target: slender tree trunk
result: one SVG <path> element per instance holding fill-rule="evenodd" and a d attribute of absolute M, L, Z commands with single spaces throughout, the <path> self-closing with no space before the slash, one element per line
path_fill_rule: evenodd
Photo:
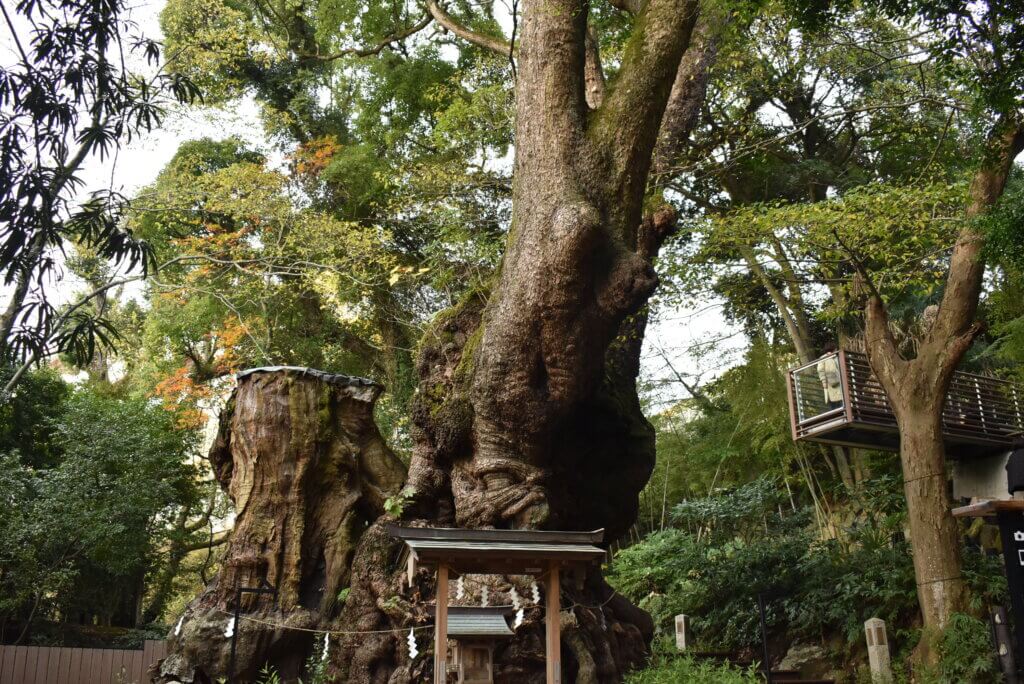
<path fill-rule="evenodd" d="M 954 371 L 983 327 L 975 320 L 985 267 L 982 257 L 983 237 L 973 220 L 987 211 L 1001 196 L 1014 160 L 1024 146 L 1024 130 L 1014 117 L 1003 117 L 994 128 L 972 182 L 966 220 L 952 252 L 943 298 L 934 321 L 921 337 L 914 359 L 903 359 L 890 329 L 886 306 L 864 272 L 865 284 L 871 290 L 866 311 L 866 347 L 873 372 L 882 384 L 897 419 L 901 440 L 900 448 L 919 601 L 926 631 L 945 628 L 952 614 L 964 606 L 965 594 L 959 550 L 961 542 L 952 516 L 945 466 L 945 448 L 941 432 L 943 407 Z M 937 654 L 923 639 L 921 656 L 927 661 L 935 661 Z"/>
<path fill-rule="evenodd" d="M 941 429 L 941 407 L 923 405 L 903 413 L 899 419 L 901 439 L 901 458 L 908 504 L 908 520 L 913 548 L 913 557 L 920 605 L 926 625 L 944 626 L 953 611 L 963 608 L 965 596 L 965 587 L 961 573 L 959 532 L 952 516 L 945 469 L 945 450 Z"/>

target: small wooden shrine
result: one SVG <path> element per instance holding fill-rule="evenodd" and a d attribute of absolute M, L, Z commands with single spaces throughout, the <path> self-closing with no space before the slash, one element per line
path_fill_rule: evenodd
<path fill-rule="evenodd" d="M 895 417 L 882 387 L 871 371 L 866 354 L 849 351 L 838 351 L 788 371 L 787 378 L 793 440 L 895 451 L 899 450 L 899 434 Z M 1024 438 L 1024 386 L 1009 381 L 963 372 L 955 372 L 944 407 L 943 434 L 950 457 L 958 458 L 981 456 L 1010 450 Z"/>
<path fill-rule="evenodd" d="M 515 635 L 509 627 L 507 617 L 510 611 L 504 607 L 449 606 L 447 635 L 449 640 L 448 662 L 454 665 L 457 684 L 494 684 L 493 661 L 495 642 L 510 638 Z"/>
<path fill-rule="evenodd" d="M 562 573 L 575 571 L 603 560 L 606 552 L 597 545 L 603 540 L 603 530 L 588 532 L 527 530 L 479 530 L 440 528 L 411 528 L 391 525 L 388 532 L 405 542 L 405 553 L 410 581 L 418 566 L 435 567 L 437 575 L 435 618 L 434 684 L 453 682 L 480 684 L 493 681 L 493 647 L 496 639 L 507 637 L 496 620 L 494 613 L 448 606 L 449 581 L 452 577 L 467 574 L 532 575 L 545 584 L 546 666 L 546 683 L 561 684 L 560 605 L 560 577 Z M 457 645 L 449 650 L 449 636 Z M 507 629 L 505 617 L 498 615 Z"/>

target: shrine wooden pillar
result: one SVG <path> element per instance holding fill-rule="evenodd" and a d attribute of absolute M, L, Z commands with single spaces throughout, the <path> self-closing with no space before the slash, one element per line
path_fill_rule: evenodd
<path fill-rule="evenodd" d="M 438 565 L 437 574 L 435 609 L 435 641 L 434 680 L 435 684 L 446 684 L 447 666 L 448 596 L 448 587 L 449 571 L 448 566 L 442 563 Z"/>
<path fill-rule="evenodd" d="M 546 619 L 546 684 L 560 684 L 561 680 L 560 616 L 560 587 L 559 566 L 557 562 L 552 562 L 549 566 L 549 574 L 547 588 Z"/>

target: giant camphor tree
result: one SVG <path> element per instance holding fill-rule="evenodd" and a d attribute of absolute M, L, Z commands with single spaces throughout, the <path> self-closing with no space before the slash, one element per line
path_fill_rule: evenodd
<path fill-rule="evenodd" d="M 643 317 L 638 315 L 657 284 L 651 261 L 674 221 L 667 207 L 644 214 L 647 180 L 666 107 L 676 109 L 702 96 L 701 79 L 676 78 L 681 68 L 692 69 L 703 61 L 685 58 L 699 13 L 695 1 L 651 0 L 638 8 L 618 72 L 603 91 L 595 50 L 588 50 L 588 7 L 585 2 L 528 0 L 522 4 L 518 44 L 512 225 L 499 274 L 487 292 L 471 293 L 458 308 L 441 315 L 422 341 L 419 361 L 420 385 L 413 414 L 415 442 L 403 519 L 438 525 L 588 529 L 603 527 L 612 538 L 626 530 L 636 515 L 637 495 L 649 476 L 653 462 L 653 431 L 641 413 L 635 386 Z M 574 598 L 580 606 L 566 635 L 578 681 L 616 681 L 643 657 L 650 619 L 611 592 L 595 571 Z M 413 608 L 399 597 L 401 569 L 392 566 L 395 548 L 379 520 L 365 533 L 354 562 L 352 590 L 342 614 L 343 626 L 365 631 L 407 626 Z M 385 681 L 398 668 L 410 675 L 416 666 L 398 654 L 404 634 L 379 634 L 345 639 L 333 658 L 343 679 L 354 682 Z M 499 668 L 515 668 L 517 681 L 535 681 L 543 677 L 536 637 L 540 626 L 533 622 L 499 657 Z"/>

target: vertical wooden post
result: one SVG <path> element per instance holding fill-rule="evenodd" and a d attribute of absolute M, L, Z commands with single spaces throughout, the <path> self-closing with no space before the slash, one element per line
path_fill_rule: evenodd
<path fill-rule="evenodd" d="M 448 567 L 443 564 L 439 564 L 437 572 L 435 620 L 435 669 L 434 680 L 435 684 L 446 684 L 447 665 L 446 661 L 447 655 L 448 591 Z"/>
<path fill-rule="evenodd" d="M 556 562 L 552 562 L 549 567 L 549 579 L 547 584 L 546 623 L 546 684 L 560 684 L 561 680 L 560 618 L 560 592 L 559 567 Z"/>

